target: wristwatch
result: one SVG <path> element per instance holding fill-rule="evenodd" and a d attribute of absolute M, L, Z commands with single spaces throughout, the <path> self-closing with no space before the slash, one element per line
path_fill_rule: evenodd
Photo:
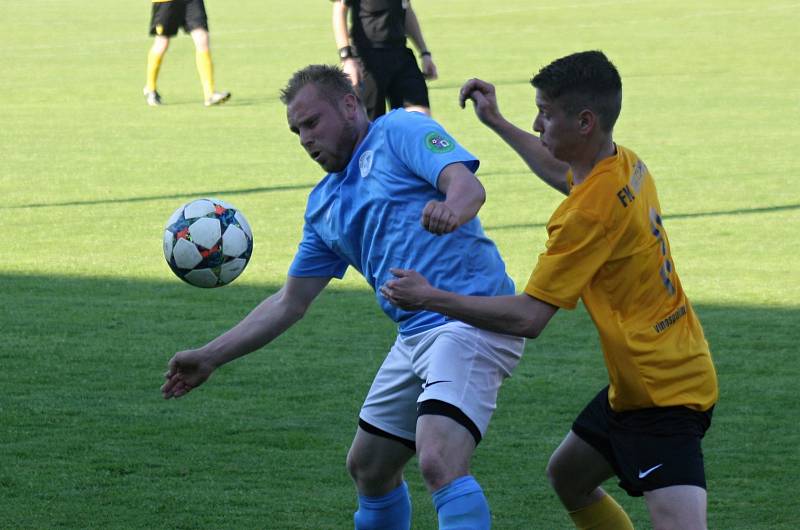
<path fill-rule="evenodd" d="M 346 59 L 355 57 L 352 50 L 352 47 L 348 45 L 341 48 L 339 48 L 338 52 L 340 60 L 342 61 Z"/>

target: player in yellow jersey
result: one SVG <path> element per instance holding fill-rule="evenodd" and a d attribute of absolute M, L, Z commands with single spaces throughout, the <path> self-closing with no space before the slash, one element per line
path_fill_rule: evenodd
<path fill-rule="evenodd" d="M 195 44 L 197 69 L 200 77 L 204 95 L 204 103 L 206 107 L 222 104 L 231 97 L 230 92 L 219 92 L 215 90 L 213 64 L 211 59 L 207 16 L 203 0 L 152 0 L 152 10 L 150 28 L 150 35 L 154 36 L 154 42 L 148 54 L 146 84 L 143 90 L 146 102 L 151 106 L 158 106 L 162 104 L 161 97 L 157 90 L 157 79 L 164 56 L 169 46 L 170 38 L 176 35 L 180 27 L 190 34 Z"/>
<path fill-rule="evenodd" d="M 701 441 L 709 425 L 718 393 L 716 374 L 702 327 L 680 284 L 662 218 L 654 181 L 645 163 L 632 151 L 613 142 L 612 132 L 621 108 L 622 83 L 614 65 L 598 50 L 562 57 L 544 68 L 532 79 L 538 112 L 532 127 L 539 138 L 507 122 L 498 109 L 494 86 L 475 78 L 461 88 L 460 104 L 472 99 L 477 117 L 507 142 L 542 180 L 567 195 L 547 224 L 549 238 L 523 293 L 515 296 L 465 297 L 437 289 L 415 271 L 398 269 L 382 289 L 384 296 L 404 309 L 427 309 L 497 332 L 536 337 L 559 308 L 573 309 L 580 298 L 598 329 L 610 383 L 582 411 L 548 463 L 548 478 L 578 529 L 629 530 L 633 524 L 622 509 L 599 485 L 616 474 L 629 495 L 644 496 L 655 529 L 706 529 L 706 487 Z"/>

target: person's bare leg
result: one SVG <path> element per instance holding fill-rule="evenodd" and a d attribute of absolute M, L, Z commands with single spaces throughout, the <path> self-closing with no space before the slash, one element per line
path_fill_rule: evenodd
<path fill-rule="evenodd" d="M 624 510 L 599 486 L 615 474 L 613 469 L 600 453 L 574 433 L 570 431 L 551 457 L 547 467 L 547 477 L 577 528 L 611 529 L 618 530 L 633 529 L 632 523 Z"/>
<path fill-rule="evenodd" d="M 411 507 L 407 486 L 403 480 L 403 469 L 415 452 L 398 441 L 372 434 L 359 427 L 347 457 L 347 467 L 357 487 L 359 507 L 354 516 L 355 529 L 380 528 L 406 530 L 410 529 Z"/>
<path fill-rule="evenodd" d="M 156 106 L 161 104 L 160 97 L 157 92 L 157 79 L 164 56 L 169 46 L 170 38 L 165 36 L 156 36 L 148 53 L 146 77 L 146 83 L 144 89 L 144 94 L 149 105 Z"/>
<path fill-rule="evenodd" d="M 707 530 L 707 495 L 706 490 L 697 486 L 683 485 L 662 488 L 643 493 L 647 504 L 654 530 Z"/>

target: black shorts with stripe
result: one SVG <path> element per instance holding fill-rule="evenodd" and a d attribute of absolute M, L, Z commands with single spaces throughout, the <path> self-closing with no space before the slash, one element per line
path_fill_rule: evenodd
<path fill-rule="evenodd" d="M 603 455 L 620 479 L 619 485 L 632 496 L 642 496 L 644 492 L 676 485 L 691 485 L 706 488 L 703 457 L 701 441 L 711 422 L 713 407 L 707 411 L 696 411 L 682 406 L 649 408 L 622 412 L 613 412 L 608 401 L 608 386 L 600 391 L 579 415 L 572 426 L 573 432 Z"/>
<path fill-rule="evenodd" d="M 202 28 L 208 30 L 207 16 L 203 0 L 167 0 L 152 2 L 152 11 L 150 27 L 150 35 L 171 37 L 177 34 L 178 28 L 182 28 L 188 33 L 195 29 Z"/>

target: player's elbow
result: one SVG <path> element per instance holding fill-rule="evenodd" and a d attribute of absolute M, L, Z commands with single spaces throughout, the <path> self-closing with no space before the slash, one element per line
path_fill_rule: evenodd
<path fill-rule="evenodd" d="M 485 204 L 486 200 L 486 191 L 483 185 L 479 180 L 475 179 L 475 188 L 474 192 L 475 196 L 475 201 L 478 206 L 481 207 Z"/>
<path fill-rule="evenodd" d="M 500 321 L 495 323 L 489 327 L 495 331 L 510 335 L 532 339 L 537 338 L 542 329 L 532 320 L 523 315 L 510 315 L 506 314 Z"/>
<path fill-rule="evenodd" d="M 541 334 L 542 328 L 535 321 L 531 320 L 527 320 L 520 323 L 520 332 L 517 334 L 528 339 L 535 339 Z"/>
<path fill-rule="evenodd" d="M 516 316 L 516 322 L 518 330 L 517 335 L 530 339 L 535 339 L 541 334 L 549 319 L 546 315 L 542 315 L 538 308 L 531 307 L 526 303 L 526 307 L 522 310 L 518 310 Z M 530 302 L 532 299 L 528 298 L 526 294 L 524 302 Z"/>
<path fill-rule="evenodd" d="M 519 335 L 523 336 L 530 339 L 536 339 L 548 324 L 549 321 L 558 309 L 558 307 L 537 299 L 526 292 L 517 296 L 510 305 L 520 330 Z"/>
<path fill-rule="evenodd" d="M 461 224 L 462 224 L 470 220 L 476 216 L 486 202 L 486 191 L 481 182 L 475 179 L 470 190 L 470 202 L 465 215 L 463 219 L 461 219 Z"/>

